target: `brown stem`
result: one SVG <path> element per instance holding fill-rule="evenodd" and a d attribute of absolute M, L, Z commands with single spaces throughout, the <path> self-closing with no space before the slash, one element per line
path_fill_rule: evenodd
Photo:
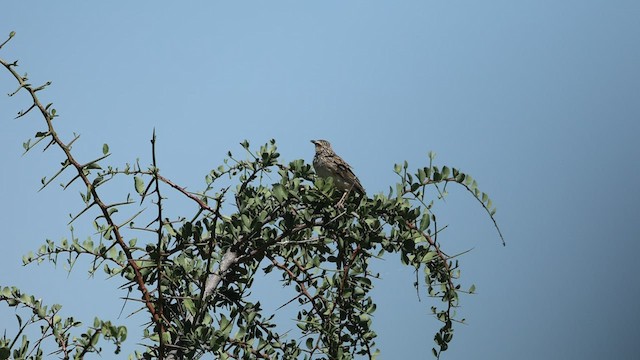
<path fill-rule="evenodd" d="M 139 267 L 133 257 L 129 247 L 124 240 L 120 232 L 118 227 L 113 220 L 109 212 L 109 208 L 101 199 L 98 194 L 96 189 L 92 184 L 84 170 L 84 166 L 77 161 L 71 153 L 70 147 L 62 141 L 56 132 L 52 123 L 54 116 L 48 112 L 39 100 L 33 88 L 23 80 L 23 78 L 14 70 L 10 64 L 0 58 L 0 63 L 13 75 L 18 82 L 21 88 L 24 88 L 30 95 L 34 104 L 37 106 L 46 122 L 48 127 L 48 133 L 52 138 L 52 142 L 56 144 L 65 154 L 69 163 L 73 166 L 85 185 L 90 190 L 95 202 L 99 207 L 101 212 L 112 231 L 118 244 L 127 258 L 128 263 L 132 268 L 134 272 L 134 279 L 142 295 L 144 302 L 152 317 L 154 323 L 159 324 L 160 318 L 156 310 L 150 293 L 146 287 L 144 280 Z"/>

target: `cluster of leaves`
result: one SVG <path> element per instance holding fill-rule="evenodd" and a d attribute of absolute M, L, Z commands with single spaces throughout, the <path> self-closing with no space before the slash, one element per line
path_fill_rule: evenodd
<path fill-rule="evenodd" d="M 431 309 L 442 326 L 434 337 L 437 346 L 433 350 L 435 356 L 446 350 L 453 337 L 454 311 L 460 290 L 458 261 L 441 250 L 436 217 L 431 211 L 432 203 L 425 200 L 427 187 L 435 187 L 442 196 L 448 183 L 460 184 L 476 197 L 492 219 L 495 211 L 487 195 L 478 190 L 475 180 L 456 169 L 431 164 L 411 174 L 407 163 L 394 167 L 401 181 L 387 193 L 365 198 L 352 193 L 343 207 L 336 206 L 340 194 L 329 179 L 317 178 L 310 165 L 301 160 L 283 164 L 273 140 L 253 151 L 247 140 L 241 143 L 245 156 L 241 160 L 229 153 L 223 164 L 205 176 L 205 190 L 191 193 L 160 174 L 155 154 L 155 133 L 152 140 L 152 162 L 147 168 L 128 164 L 122 169 L 104 165 L 110 149 L 104 144 L 101 156 L 87 162 L 79 162 L 71 151 L 73 140 L 65 143 L 56 132 L 52 121 L 57 115 L 51 104 L 42 105 L 36 93 L 48 86 L 33 87 L 15 71 L 17 64 L 0 59 L 0 63 L 18 80 L 20 90 L 24 89 L 32 98 L 33 106 L 17 114 L 20 118 L 35 109 L 40 111 L 47 128 L 25 143 L 25 151 L 45 140 L 66 155 L 58 172 L 42 182 L 44 188 L 65 171 L 72 171 L 72 178 L 62 188 L 79 187 L 85 208 L 72 217 L 72 222 L 91 213 L 95 215 L 93 224 L 100 238 L 80 242 L 76 237 L 56 243 L 49 240 L 34 253 L 26 255 L 23 262 L 57 261 L 61 254 L 67 255 L 70 266 L 81 256 L 92 258 L 90 274 L 101 268 L 109 277 L 121 279 L 123 287 L 135 290 L 150 319 L 143 335 L 144 352 L 131 355 L 137 358 L 196 358 L 212 353 L 218 358 L 321 358 L 350 359 L 360 356 L 375 358 L 378 353 L 372 315 L 377 307 L 370 293 L 378 276 L 369 269 L 372 262 L 388 253 L 399 253 L 403 263 L 424 274 L 427 295 L 441 300 Z M 298 303 L 296 322 L 302 337 L 288 340 L 272 313 L 267 313 L 259 302 L 250 301 L 248 296 L 257 274 L 274 275 L 297 294 L 287 304 Z M 61 352 L 75 347 L 81 355 L 94 350 L 98 332 L 119 345 L 127 331 L 99 321 L 87 333 L 91 346 L 81 342 L 69 344 L 55 337 Z M 196 208 L 193 214 L 172 220 L 167 217 L 162 192 L 169 189 L 193 202 Z M 109 202 L 102 198 L 101 187 L 115 177 L 131 177 L 136 196 L 127 195 L 125 200 Z M 134 222 L 149 202 L 153 206 L 153 219 L 147 226 L 139 227 Z M 76 321 L 66 319 L 57 334 L 66 334 L 71 326 L 80 326 Z M 55 319 L 58 306 L 54 313 L 37 319 Z"/>
<path fill-rule="evenodd" d="M 114 325 L 109 321 L 105 321 L 95 318 L 93 325 L 79 335 L 72 335 L 72 330 L 82 325 L 72 317 L 64 318 L 59 315 L 61 306 L 57 304 L 48 307 L 40 300 L 31 295 L 25 294 L 15 287 L 0 287 L 0 302 L 4 302 L 10 307 L 18 308 L 20 313 L 16 312 L 16 317 L 18 329 L 14 337 L 8 337 L 6 333 L 0 338 L 0 360 L 12 358 L 17 359 L 44 359 L 43 343 L 45 339 L 53 338 L 57 346 L 57 350 L 52 352 L 66 358 L 82 359 L 87 353 L 100 353 L 102 349 L 96 345 L 101 337 L 117 346 L 114 353 L 119 354 L 121 345 L 127 336 L 127 327 Z M 31 325 L 39 325 L 40 331 L 40 338 L 33 344 L 24 333 L 27 328 L 36 327 Z"/>

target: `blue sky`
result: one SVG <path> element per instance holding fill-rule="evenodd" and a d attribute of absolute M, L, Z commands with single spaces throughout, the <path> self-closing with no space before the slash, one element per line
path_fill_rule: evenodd
<path fill-rule="evenodd" d="M 406 160 L 415 167 L 427 165 L 427 151 L 436 151 L 438 164 L 457 167 L 473 175 L 498 207 L 497 218 L 508 243 L 504 248 L 482 209 L 461 189 L 451 188 L 446 202 L 436 204 L 440 221 L 450 225 L 441 239 L 450 252 L 474 249 L 461 259 L 463 284 L 476 284 L 478 294 L 463 297 L 459 313 L 469 324 L 458 326 L 447 359 L 630 359 L 637 351 L 640 323 L 637 255 L 640 251 L 638 146 L 635 141 L 640 133 L 640 4 L 636 1 L 527 1 L 191 2 L 187 4 L 22 1 L 5 4 L 0 15 L 0 34 L 18 33 L 0 54 L 4 60 L 20 59 L 21 72 L 28 72 L 33 83 L 54 82 L 41 96 L 58 110 L 57 130 L 69 139 L 73 131 L 82 135 L 74 148 L 81 159 L 91 159 L 109 142 L 114 166 L 140 158 L 143 165 L 149 163 L 149 140 L 154 127 L 158 136 L 160 167 L 165 176 L 194 190 L 204 188 L 204 175 L 219 164 L 229 148 L 240 154 L 239 142 L 247 138 L 254 146 L 275 137 L 285 160 L 313 158 L 311 139 L 329 139 L 338 153 L 351 163 L 369 193 L 385 191 L 396 182 L 392 164 Z M 116 281 L 90 280 L 79 266 L 71 275 L 48 264 L 22 268 L 20 257 L 46 240 L 68 236 L 68 214 L 82 208 L 76 190 L 61 192 L 55 186 L 38 193 L 41 178 L 54 172 L 61 153 L 36 151 L 21 157 L 22 143 L 42 127 L 40 118 L 11 120 L 27 99 L 0 97 L 0 192 L 3 253 L 0 262 L 0 285 L 15 285 L 89 322 L 95 315 L 115 320 L 122 306 Z M 377 265 L 384 279 L 377 283 L 378 311 L 374 320 L 383 359 L 428 358 L 436 321 L 429 316 L 430 299 L 416 300 L 412 273 L 391 256 Z M 142 319 L 119 319 L 131 325 L 129 350 L 133 350 Z M 15 82 L 4 73 L 0 77 L 2 93 L 13 91 Z M 14 321 L 12 313 L 0 308 L 0 325 Z M 175 215 L 194 210 L 179 203 L 173 211 Z M 89 228 L 77 225 L 81 239 L 90 234 Z M 131 187 L 108 194 L 114 197 Z"/>

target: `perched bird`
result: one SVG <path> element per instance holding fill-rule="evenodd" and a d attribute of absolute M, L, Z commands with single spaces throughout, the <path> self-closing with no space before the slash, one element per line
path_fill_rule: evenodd
<path fill-rule="evenodd" d="M 310 141 L 315 145 L 315 155 L 313 161 L 313 165 L 317 175 L 323 178 L 331 177 L 336 188 L 345 193 L 338 204 L 341 205 L 350 191 L 353 190 L 362 195 L 366 194 L 365 190 L 356 176 L 353 172 L 349 164 L 334 152 L 329 142 L 325 140 L 314 140 Z"/>

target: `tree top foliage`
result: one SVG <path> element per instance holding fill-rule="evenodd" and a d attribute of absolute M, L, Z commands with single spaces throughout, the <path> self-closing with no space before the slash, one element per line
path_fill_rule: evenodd
<path fill-rule="evenodd" d="M 282 163 L 274 140 L 255 148 L 246 141 L 241 142 L 242 157 L 229 153 L 223 164 L 206 174 L 202 191 L 190 192 L 159 171 L 155 133 L 152 139 L 150 164 L 107 165 L 110 150 L 107 144 L 102 145 L 102 152 L 89 161 L 80 161 L 72 150 L 78 135 L 67 141 L 56 130 L 53 119 L 58 116 L 52 104 L 42 104 L 38 94 L 49 85 L 33 86 L 17 71 L 18 63 L 0 59 L 0 63 L 17 82 L 18 88 L 9 95 L 28 94 L 33 104 L 18 113 L 17 119 L 36 112 L 43 128 L 23 144 L 26 153 L 36 147 L 65 154 L 57 172 L 42 179 L 43 189 L 65 174 L 71 179 L 61 184 L 63 189 L 78 189 L 85 208 L 72 216 L 70 224 L 80 221 L 91 221 L 98 234 L 80 242 L 76 237 L 58 242 L 49 240 L 34 252 L 24 255 L 24 264 L 66 260 L 72 265 L 80 257 L 90 259 L 89 274 L 101 271 L 133 292 L 128 298 L 136 300 L 149 320 L 139 341 L 143 347 L 130 358 L 191 359 L 211 354 L 220 359 L 322 359 L 375 358 L 378 353 L 374 318 L 376 304 L 370 293 L 379 277 L 369 269 L 373 262 L 388 253 L 399 254 L 401 263 L 416 270 L 416 290 L 433 298 L 431 311 L 441 325 L 434 338 L 433 354 L 438 358 L 452 340 L 455 314 L 461 292 L 474 292 L 474 288 L 461 290 L 459 260 L 444 251 L 432 202 L 443 197 L 449 184 L 459 186 L 475 197 L 499 230 L 494 218 L 495 210 L 488 195 L 479 190 L 475 179 L 456 168 L 434 165 L 432 153 L 428 165 L 411 170 L 406 161 L 393 167 L 399 181 L 385 194 L 349 197 L 343 208 L 335 205 L 341 194 L 330 180 L 317 177 L 310 165 L 301 160 Z M 15 336 L 4 334 L 0 340 L 0 358 L 44 358 L 44 339 L 53 339 L 52 351 L 62 358 L 82 358 L 89 353 L 100 353 L 99 340 L 114 344 L 117 354 L 129 330 L 97 317 L 90 327 L 59 315 L 60 305 L 45 306 L 42 302 L 14 287 L 0 287 L 0 301 L 27 313 L 26 320 L 18 315 L 19 331 Z M 248 295 L 259 273 L 274 276 L 296 293 L 285 306 L 298 306 L 295 320 L 300 336 L 288 336 L 279 322 L 256 301 L 250 301 Z M 165 203 L 169 196 L 183 197 L 195 205 L 195 212 L 169 219 Z M 118 199 L 107 199 L 101 190 L 106 183 L 128 177 L 131 185 Z M 21 332 L 31 324 L 41 324 L 41 337 L 33 343 Z M 430 188 L 438 189 L 436 199 L 427 198 Z M 151 212 L 150 222 L 140 220 Z M 14 36 L 13 31 L 0 49 Z"/>

